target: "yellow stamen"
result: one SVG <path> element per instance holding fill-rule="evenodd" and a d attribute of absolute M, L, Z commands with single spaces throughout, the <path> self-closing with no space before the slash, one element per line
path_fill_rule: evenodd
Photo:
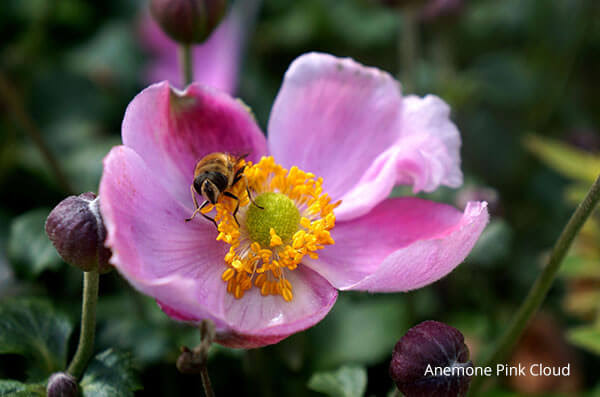
<path fill-rule="evenodd" d="M 271 227 L 270 230 L 270 234 L 271 238 L 270 242 L 270 246 L 273 247 L 282 245 L 283 243 L 281 239 L 276 233 L 274 229 L 274 228 Z"/>
<path fill-rule="evenodd" d="M 233 216 L 237 201 L 222 195 L 215 207 L 216 211 L 215 219 L 218 224 L 218 240 L 229 244 L 230 248 L 224 258 L 226 268 L 222 275 L 223 282 L 227 282 L 227 291 L 239 300 L 253 286 L 259 289 L 261 295 L 280 295 L 287 303 L 293 299 L 292 284 L 285 276 L 286 272 L 296 269 L 304 257 L 318 258 L 317 251 L 335 243 L 329 232 L 335 226 L 335 216 L 333 211 L 341 202 L 331 203 L 330 197 L 323 192 L 322 185 L 323 180 L 294 166 L 288 171 L 276 163 L 272 157 L 263 157 L 257 164 L 247 163 L 244 171 L 244 175 L 255 202 L 262 198 L 260 206 L 264 209 L 252 208 L 253 222 L 247 222 L 250 207 L 255 205 L 250 202 L 244 182 L 238 183 L 230 189 L 231 193 L 239 198 L 238 224 Z M 279 207 L 272 207 L 268 217 L 261 219 L 262 211 L 266 214 L 270 200 L 277 200 L 284 212 L 277 212 Z M 294 212 L 286 212 L 285 205 L 290 199 L 293 205 L 286 204 Z M 256 227 L 269 227 L 261 232 Z M 250 236 L 266 236 L 253 240 Z M 282 202 L 282 196 L 288 197 Z"/>

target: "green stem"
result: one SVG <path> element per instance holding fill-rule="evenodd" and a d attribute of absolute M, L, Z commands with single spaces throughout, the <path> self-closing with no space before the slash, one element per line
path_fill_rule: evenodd
<path fill-rule="evenodd" d="M 99 275 L 98 271 L 84 272 L 83 298 L 82 309 L 81 326 L 79 342 L 76 352 L 67 370 L 69 374 L 78 379 L 82 376 L 87 364 L 93 353 L 94 342 L 96 321 L 96 306 L 98 298 L 99 282 Z"/>
<path fill-rule="evenodd" d="M 213 392 L 212 386 L 206 365 L 204 365 L 201 369 L 200 374 L 201 372 L 201 377 L 202 383 L 206 396 L 207 397 L 215 397 L 214 390 Z"/>
<path fill-rule="evenodd" d="M 30 138 L 38 149 L 47 163 L 49 168 L 54 174 L 59 184 L 64 191 L 69 194 L 75 194 L 69 182 L 58 161 L 44 140 L 42 133 L 26 111 L 22 101 L 17 91 L 6 77 L 0 72 L 0 96 L 7 109 L 12 115 L 17 123 L 21 128 Z"/>
<path fill-rule="evenodd" d="M 180 61 L 182 73 L 184 84 L 184 88 L 188 86 L 193 80 L 193 62 L 191 54 L 191 44 L 184 43 L 180 45 Z"/>
<path fill-rule="evenodd" d="M 548 263 L 536 280 L 508 328 L 496 344 L 492 354 L 484 361 L 483 368 L 493 366 L 505 358 L 515 345 L 531 318 L 539 308 L 550 288 L 563 260 L 576 236 L 600 200 L 600 177 L 598 177 L 583 200 L 579 205 L 563 230 L 554 246 Z M 474 396 L 478 395 L 484 381 L 483 377 L 475 377 L 469 394 Z"/>
<path fill-rule="evenodd" d="M 399 30 L 398 47 L 398 60 L 399 66 L 398 77 L 402 83 L 405 93 L 414 90 L 415 68 L 419 56 L 418 29 L 417 10 L 413 7 L 407 6 L 401 9 L 401 21 Z"/>

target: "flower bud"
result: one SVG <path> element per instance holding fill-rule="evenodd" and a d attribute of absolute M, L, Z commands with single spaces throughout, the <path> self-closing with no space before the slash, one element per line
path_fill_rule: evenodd
<path fill-rule="evenodd" d="M 220 22 L 226 10 L 226 0 L 152 0 L 150 4 L 150 8 L 152 15 L 164 32 L 174 40 L 181 43 L 201 43 L 207 39 Z"/>
<path fill-rule="evenodd" d="M 102 273 L 110 271 L 109 259 L 112 253 L 103 245 L 106 237 L 106 232 L 99 209 L 99 200 L 94 193 L 89 192 L 76 196 L 71 196 L 65 199 L 52 210 L 46 221 L 45 227 L 46 233 L 61 257 L 64 261 L 77 267 L 84 271 L 98 270 Z"/>
<path fill-rule="evenodd" d="M 448 397 L 465 395 L 470 383 L 471 377 L 466 375 L 466 367 L 474 367 L 469 359 L 469 351 L 464 342 L 464 338 L 461 332 L 451 326 L 435 321 L 425 321 L 410 329 L 395 346 L 390 367 L 390 375 L 400 391 L 407 397 L 444 396 Z M 445 368 L 455 369 L 448 376 L 438 373 Z M 441 368 L 436 375 L 435 368 Z M 459 375 L 461 372 L 464 376 Z"/>
<path fill-rule="evenodd" d="M 194 349 L 195 350 L 191 350 L 183 345 L 181 348 L 181 353 L 177 360 L 176 364 L 177 368 L 181 373 L 186 374 L 199 374 L 206 365 L 206 358 Z"/>
<path fill-rule="evenodd" d="M 76 379 L 72 376 L 66 373 L 62 372 L 58 372 L 51 375 L 48 381 L 47 388 L 47 397 L 76 397 L 78 394 L 78 387 Z"/>

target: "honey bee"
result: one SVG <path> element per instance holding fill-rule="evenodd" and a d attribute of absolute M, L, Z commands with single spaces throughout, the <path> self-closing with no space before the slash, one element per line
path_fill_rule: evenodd
<path fill-rule="evenodd" d="M 234 218 L 239 227 L 239 222 L 236 216 L 239 209 L 239 198 L 227 190 L 244 178 L 244 160 L 248 154 L 240 156 L 235 156 L 231 154 L 220 152 L 216 152 L 207 155 L 197 162 L 195 169 L 193 182 L 190 187 L 192 197 L 194 205 L 194 211 L 191 217 L 185 220 L 190 221 L 199 213 L 206 219 L 210 221 L 217 227 L 217 221 L 200 211 L 208 204 L 216 204 L 221 195 L 237 200 L 237 204 L 233 214 Z M 199 206 L 196 198 L 196 194 L 200 195 L 204 198 L 204 202 Z M 246 182 L 246 191 L 251 202 L 256 205 L 251 197 L 247 181 Z M 258 208 L 263 208 L 257 205 Z"/>

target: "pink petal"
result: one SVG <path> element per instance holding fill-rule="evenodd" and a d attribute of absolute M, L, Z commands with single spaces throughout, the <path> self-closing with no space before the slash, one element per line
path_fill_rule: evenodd
<path fill-rule="evenodd" d="M 306 261 L 307 265 L 320 274 L 339 289 L 367 290 L 373 292 L 385 292 L 406 291 L 419 288 L 436 281 L 448 274 L 466 258 L 488 221 L 487 202 L 470 202 L 463 213 L 450 206 L 413 198 L 398 198 L 386 200 L 373 209 L 369 214 L 357 219 L 337 224 L 331 233 L 336 243 L 320 252 L 319 259 Z"/>
<path fill-rule="evenodd" d="M 192 54 L 194 63 L 194 80 L 229 93 L 234 93 L 237 84 L 242 40 L 241 33 L 241 17 L 236 10 L 232 10 L 204 44 L 193 46 Z M 145 73 L 147 83 L 153 83 L 165 80 L 178 87 L 183 87 L 183 82 L 178 53 L 178 45 L 167 36 L 163 32 L 147 11 L 142 17 L 140 29 L 140 38 L 142 43 L 154 57 L 149 64 Z"/>
<path fill-rule="evenodd" d="M 285 274 L 292 285 L 294 297 L 291 302 L 285 302 L 281 296 L 262 296 L 256 287 L 248 291 L 241 300 L 237 300 L 230 294 L 225 294 L 225 318 L 233 331 L 219 335 L 218 342 L 226 346 L 233 347 L 253 348 L 275 343 L 295 333 L 311 327 L 323 319 L 333 306 L 337 298 L 337 290 L 330 285 L 325 279 L 306 267 L 301 267 Z"/>
<path fill-rule="evenodd" d="M 244 105 L 226 94 L 198 84 L 192 84 L 183 92 L 172 90 L 165 81 L 148 87 L 135 97 L 127 108 L 122 127 L 122 136 L 124 144 L 133 149 L 143 158 L 153 175 L 154 183 L 159 182 L 176 198 L 191 208 L 190 188 L 193 178 L 195 164 L 204 156 L 213 152 L 228 152 L 241 155 L 250 152 L 249 159 L 256 161 L 266 153 L 266 141 L 252 116 Z"/>
<path fill-rule="evenodd" d="M 365 67 L 348 58 L 343 59 L 324 54 L 311 53 L 298 57 L 289 68 L 272 110 L 268 127 L 270 153 L 285 167 L 297 166 L 324 178 L 324 190 L 335 199 L 340 198 L 353 187 L 375 159 L 398 139 L 402 122 L 402 99 L 400 85 L 388 74 L 378 69 Z"/>
<path fill-rule="evenodd" d="M 292 284 L 294 293 L 293 302 L 285 302 L 281 296 L 262 297 L 257 287 L 249 290 L 241 300 L 226 292 L 226 283 L 220 278 L 225 269 L 224 258 L 229 246 L 215 240 L 216 232 L 212 224 L 199 218 L 189 223 L 184 221 L 190 214 L 189 210 L 180 204 L 159 184 L 154 182 L 153 172 L 138 154 L 126 146 L 118 146 L 111 151 L 104 161 L 104 171 L 100 186 L 101 209 L 107 230 L 106 245 L 114 252 L 110 261 L 129 282 L 140 291 L 157 299 L 167 314 L 179 320 L 196 322 L 205 318 L 213 320 L 218 327 L 220 344 L 239 347 L 256 347 L 277 342 L 293 333 L 306 329 L 321 320 L 333 306 L 338 293 L 326 280 L 307 268 L 285 273 Z"/>
<path fill-rule="evenodd" d="M 401 137 L 397 145 L 417 141 L 423 142 L 419 149 L 422 155 L 428 162 L 420 165 L 421 171 L 418 175 L 407 175 L 398 182 L 412 184 L 414 194 L 420 191 L 433 192 L 438 186 L 443 185 L 455 188 L 462 185 L 463 177 L 460 167 L 460 152 L 461 140 L 459 131 L 450 119 L 450 107 L 441 99 L 434 95 L 428 95 L 422 98 L 412 95 L 404 97 L 403 127 Z"/>
<path fill-rule="evenodd" d="M 441 185 L 458 188 L 462 183 L 462 173 L 460 169 L 460 136 L 456 127 L 449 118 L 450 110 L 448 105 L 436 96 L 429 95 L 423 98 L 412 96 L 405 97 L 402 124 L 402 132 L 396 144 L 378 156 L 361 178 L 358 184 L 343 196 L 341 206 L 336 209 L 336 215 L 339 220 L 349 220 L 366 214 L 382 200 L 388 196 L 395 185 L 400 184 L 413 185 L 413 192 L 425 191 L 431 192 Z"/>
<path fill-rule="evenodd" d="M 327 281 L 306 267 L 301 267 L 291 272 L 287 272 L 286 276 L 293 286 L 294 296 L 292 302 L 285 302 L 281 296 L 261 296 L 258 288 L 252 288 L 240 299 L 235 299 L 231 294 L 227 293 L 225 283 L 221 282 L 221 287 L 217 292 L 219 302 L 224 302 L 223 321 L 226 326 L 218 330 L 217 340 L 220 344 L 234 348 L 254 348 L 276 343 L 292 334 L 308 328 L 319 322 L 331 309 L 337 298 L 337 290 L 330 285 Z M 173 308 L 164 302 L 158 302 L 162 309 L 171 317 L 181 321 L 190 322 L 200 322 L 203 317 Z"/>
<path fill-rule="evenodd" d="M 153 172 L 136 152 L 125 146 L 119 146 L 112 149 L 104 161 L 104 170 L 99 189 L 101 208 L 107 231 L 106 245 L 114 252 L 110 261 L 131 284 L 143 293 L 191 311 L 198 316 L 207 317 L 221 323 L 218 314 L 219 307 L 203 306 L 202 302 L 208 301 L 219 283 L 223 258 L 228 248 L 226 244 L 215 241 L 216 231 L 211 223 L 200 219 L 186 223 L 185 219 L 190 216 L 190 211 L 179 203 L 160 184 L 155 182 Z"/>
<path fill-rule="evenodd" d="M 310 53 L 295 60 L 287 71 L 284 82 L 274 104 L 269 123 L 269 150 L 281 164 L 287 167 L 294 165 L 324 178 L 324 189 L 334 199 L 343 199 L 335 213 L 339 220 L 348 220 L 364 215 L 388 196 L 396 184 L 413 184 L 413 191 L 433 191 L 440 185 L 456 187 L 462 183 L 459 154 L 460 138 L 458 130 L 449 118 L 449 106 L 439 98 L 431 95 L 421 98 L 414 96 L 402 98 L 400 86 L 390 75 L 375 68 L 365 67 L 350 59 L 340 59 L 327 54 Z"/>

